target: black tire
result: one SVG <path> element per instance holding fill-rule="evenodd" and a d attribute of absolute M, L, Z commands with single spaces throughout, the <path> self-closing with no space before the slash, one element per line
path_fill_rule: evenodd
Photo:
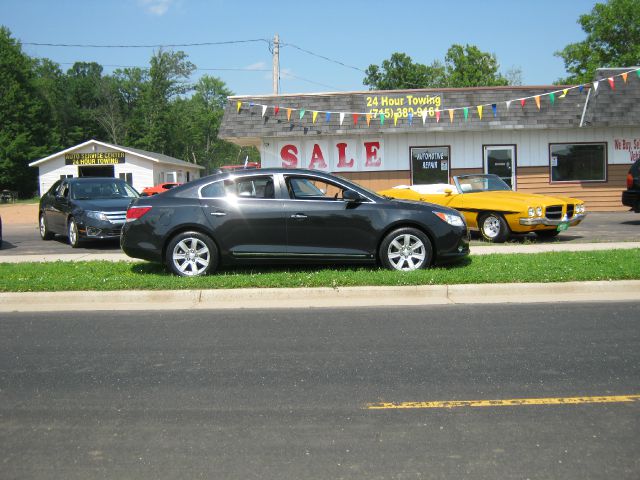
<path fill-rule="evenodd" d="M 487 241 L 494 243 L 504 243 L 510 234 L 509 228 L 504 218 L 500 214 L 493 212 L 489 213 L 486 213 L 479 216 L 478 223 L 479 230 L 483 238 Z"/>
<path fill-rule="evenodd" d="M 44 213 L 41 213 L 39 217 L 39 228 L 41 239 L 46 241 L 51 240 L 54 236 L 54 234 L 49 230 Z"/>
<path fill-rule="evenodd" d="M 539 230 L 534 232 L 539 238 L 544 239 L 548 239 L 556 237 L 560 232 L 556 229 L 550 229 L 548 230 Z"/>
<path fill-rule="evenodd" d="M 75 221 L 72 216 L 68 221 L 68 229 L 67 227 L 68 239 L 69 245 L 73 248 L 77 248 L 81 245 L 81 241 L 79 232 Z"/>
<path fill-rule="evenodd" d="M 379 248 L 379 258 L 383 267 L 393 270 L 410 271 L 430 267 L 433 257 L 433 249 L 432 244 L 428 237 L 422 232 L 414 228 L 406 227 L 391 231 L 383 240 Z"/>
<path fill-rule="evenodd" d="M 208 236 L 195 231 L 181 233 L 172 238 L 168 243 L 165 255 L 165 261 L 168 268 L 175 274 L 179 276 L 202 276 L 213 272 L 217 269 L 219 262 L 219 256 L 217 247 L 215 242 Z"/>

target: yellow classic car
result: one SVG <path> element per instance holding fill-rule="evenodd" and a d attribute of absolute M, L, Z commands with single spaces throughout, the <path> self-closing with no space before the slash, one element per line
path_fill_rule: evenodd
<path fill-rule="evenodd" d="M 453 176 L 454 185 L 444 184 L 401 186 L 377 192 L 382 195 L 393 198 L 422 201 L 450 207 L 463 213 L 469 229 L 479 230 L 485 240 L 497 243 L 504 242 L 512 233 L 526 233 L 533 232 L 540 237 L 546 238 L 553 237 L 570 226 L 578 225 L 586 216 L 584 202 L 580 199 L 514 192 L 499 176 L 487 174 Z"/>

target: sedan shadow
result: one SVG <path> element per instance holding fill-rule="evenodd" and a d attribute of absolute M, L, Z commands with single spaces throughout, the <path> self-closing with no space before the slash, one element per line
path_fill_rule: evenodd
<path fill-rule="evenodd" d="M 300 265 L 287 266 L 280 263 L 276 264 L 267 264 L 246 266 L 244 265 L 220 267 L 212 276 L 214 276 L 218 273 L 223 274 L 237 274 L 242 275 L 277 273 L 314 273 L 320 270 L 343 271 L 352 271 L 356 270 L 365 271 L 383 271 L 387 272 L 388 270 L 381 267 L 370 265 L 338 264 L 331 264 L 317 263 L 300 266 Z M 173 276 L 177 279 L 181 278 L 172 274 L 163 264 L 151 262 L 144 262 L 131 264 L 131 269 L 132 273 L 143 275 L 162 275 Z M 429 269 L 455 270 L 463 268 L 472 263 L 472 257 L 466 257 L 451 263 L 438 264 Z M 396 272 L 401 276 L 402 272 Z"/>
<path fill-rule="evenodd" d="M 80 251 L 84 249 L 97 250 L 111 251 L 116 250 L 120 250 L 119 238 L 99 240 L 82 240 L 80 247 L 73 249 L 68 245 L 68 237 L 61 235 L 55 235 L 51 241 L 55 242 L 60 244 L 69 246 L 69 249 L 73 251 Z"/>

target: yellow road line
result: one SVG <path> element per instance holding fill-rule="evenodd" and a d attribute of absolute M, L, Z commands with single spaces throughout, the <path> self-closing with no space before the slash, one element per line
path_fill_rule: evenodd
<path fill-rule="evenodd" d="M 415 402 L 387 403 L 371 403 L 366 405 L 365 409 L 373 410 L 400 409 L 454 408 L 467 407 L 489 407 L 512 406 L 547 405 L 568 405 L 602 403 L 610 403 L 631 402 L 640 401 L 640 395 L 622 395 L 618 396 L 567 397 L 545 398 L 502 399 L 494 400 L 478 400 Z"/>

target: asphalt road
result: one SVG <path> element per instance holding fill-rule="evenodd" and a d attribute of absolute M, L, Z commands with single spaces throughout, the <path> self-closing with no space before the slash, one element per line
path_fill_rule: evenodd
<path fill-rule="evenodd" d="M 640 214 L 629 212 L 608 213 L 592 212 L 582 224 L 571 228 L 554 239 L 539 239 L 533 234 L 516 236 L 510 241 L 511 245 L 526 242 L 542 243 L 559 242 L 579 243 L 640 241 Z M 32 255 L 78 253 L 98 254 L 120 251 L 118 240 L 86 242 L 80 249 L 70 249 L 66 237 L 56 236 L 54 240 L 44 242 L 40 239 L 36 222 L 32 225 L 5 225 L 3 231 L 4 241 L 0 256 Z M 473 235 L 473 245 L 488 245 L 488 243 L 480 240 L 477 235 Z"/>
<path fill-rule="evenodd" d="M 166 312 L 126 314 L 116 313 L 3 314 L 0 324 L 0 478 L 7 479 L 175 478 L 266 479 L 617 479 L 640 479 L 640 401 L 622 401 L 616 396 L 640 394 L 640 333 L 637 302 L 596 304 L 453 306 L 424 308 Z M 372 410 L 370 404 L 466 400 L 553 399 L 583 397 L 579 403 L 523 405 L 493 403 L 480 407 L 388 409 Z"/>

